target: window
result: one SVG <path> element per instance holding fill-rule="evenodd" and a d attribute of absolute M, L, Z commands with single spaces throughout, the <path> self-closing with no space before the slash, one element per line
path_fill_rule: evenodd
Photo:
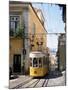
<path fill-rule="evenodd" d="M 47 64 L 46 59 L 47 58 L 43 57 L 43 65 L 45 66 Z"/>
<path fill-rule="evenodd" d="M 19 16 L 10 16 L 10 35 L 13 36 L 15 34 L 13 33 L 17 31 L 16 30 L 19 26 Z"/>
<path fill-rule="evenodd" d="M 38 67 L 38 62 L 37 58 L 34 58 L 33 61 L 33 67 Z"/>
<path fill-rule="evenodd" d="M 39 58 L 39 67 L 42 67 L 42 58 Z"/>
<path fill-rule="evenodd" d="M 49 62 L 49 59 L 47 57 L 43 57 L 43 64 L 44 66 L 48 66 Z"/>

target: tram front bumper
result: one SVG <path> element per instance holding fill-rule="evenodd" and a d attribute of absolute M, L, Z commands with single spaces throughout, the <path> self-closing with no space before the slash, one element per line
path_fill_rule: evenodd
<path fill-rule="evenodd" d="M 40 67 L 41 68 L 34 67 L 30 67 L 30 76 L 44 76 L 47 72 L 45 71 L 48 71 L 44 69 L 46 68 L 42 68 Z"/>

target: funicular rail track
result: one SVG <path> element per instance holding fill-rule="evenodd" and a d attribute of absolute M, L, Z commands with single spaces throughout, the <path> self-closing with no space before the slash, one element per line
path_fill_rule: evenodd
<path fill-rule="evenodd" d="M 38 87 L 36 88 L 41 87 L 47 87 L 48 81 L 48 79 L 35 79 L 31 78 L 31 79 L 26 80 L 23 82 L 12 88 L 13 89 L 17 89 L 21 88 L 19 89 L 24 88 L 33 88 Z"/>

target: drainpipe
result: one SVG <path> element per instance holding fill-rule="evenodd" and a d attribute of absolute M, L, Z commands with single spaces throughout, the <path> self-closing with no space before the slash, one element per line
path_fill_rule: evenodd
<path fill-rule="evenodd" d="M 23 74 L 25 74 L 25 56 L 26 52 L 25 47 L 25 33 L 23 29 Z"/>

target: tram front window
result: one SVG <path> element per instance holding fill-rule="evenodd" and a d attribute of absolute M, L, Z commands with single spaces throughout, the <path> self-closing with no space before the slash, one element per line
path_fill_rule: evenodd
<path fill-rule="evenodd" d="M 34 58 L 33 61 L 33 67 L 37 67 L 38 65 L 37 58 Z"/>
<path fill-rule="evenodd" d="M 39 67 L 42 67 L 42 60 L 43 59 L 39 58 Z"/>

